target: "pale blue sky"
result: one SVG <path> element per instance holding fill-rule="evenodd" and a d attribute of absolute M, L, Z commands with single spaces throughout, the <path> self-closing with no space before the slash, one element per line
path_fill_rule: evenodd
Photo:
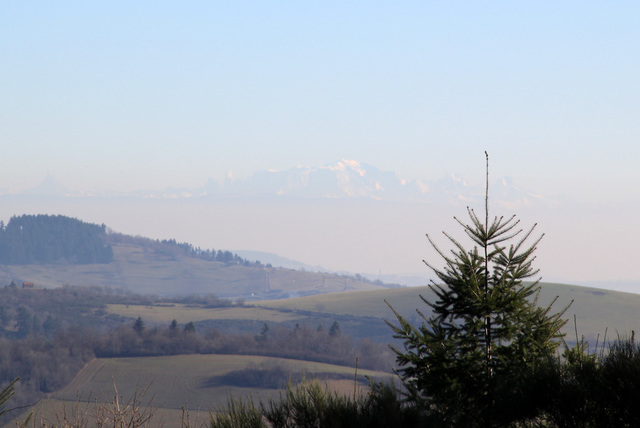
<path fill-rule="evenodd" d="M 459 172 L 472 181 L 482 181 L 484 150 L 490 151 L 494 176 L 511 175 L 517 184 L 543 194 L 561 193 L 582 200 L 640 199 L 640 24 L 640 4 L 636 2 L 313 2 L 20 2 L 0 1 L 0 189 L 24 189 L 38 184 L 48 172 L 72 189 L 129 189 L 201 186 L 209 177 L 221 182 L 228 169 L 240 178 L 260 169 L 285 169 L 298 165 L 321 165 L 343 158 L 362 161 L 407 178 L 436 179 L 448 172 Z"/>

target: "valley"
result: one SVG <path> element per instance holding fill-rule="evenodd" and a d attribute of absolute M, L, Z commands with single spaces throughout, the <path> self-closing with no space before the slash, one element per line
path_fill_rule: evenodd
<path fill-rule="evenodd" d="M 20 404 L 38 402 L 26 412 L 48 420 L 79 409 L 87 413 L 114 405 L 114 394 L 124 400 L 136 400 L 169 427 L 189 419 L 192 427 L 207 422 L 209 413 L 224 407 L 230 396 L 258 399 L 277 399 L 284 385 L 300 383 L 303 378 L 319 380 L 339 392 L 366 391 L 368 378 L 393 380 L 394 356 L 388 345 L 403 346 L 394 338 L 387 321 L 396 322 L 392 308 L 416 326 L 422 322 L 416 309 L 430 317 L 430 309 L 420 298 L 433 301 L 435 296 L 429 287 L 408 287 L 368 280 L 359 275 L 344 275 L 282 268 L 242 258 L 227 251 L 204 250 L 172 241 L 161 241 L 109 232 L 104 237 L 114 256 L 109 263 L 0 264 L 3 349 L 0 360 L 10 381 L 16 374 L 10 367 L 20 359 L 22 381 L 16 401 Z M 566 284 L 542 282 L 538 303 L 543 306 L 555 302 L 551 312 L 566 310 L 562 318 L 569 320 L 563 329 L 565 343 L 571 348 L 584 339 L 593 353 L 620 337 L 626 337 L 640 325 L 640 295 Z M 52 351 L 61 357 L 48 358 Z"/>

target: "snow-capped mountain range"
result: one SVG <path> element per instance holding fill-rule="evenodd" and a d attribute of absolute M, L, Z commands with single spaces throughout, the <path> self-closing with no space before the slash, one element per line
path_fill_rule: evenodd
<path fill-rule="evenodd" d="M 120 196 L 156 198 L 214 197 L 219 196 L 264 196 L 284 198 L 321 199 L 339 199 L 354 198 L 387 201 L 444 202 L 462 205 L 481 202 L 484 197 L 484 185 L 471 186 L 461 176 L 452 173 L 438 180 L 428 182 L 401 179 L 393 172 L 380 170 L 374 166 L 344 159 L 324 166 L 297 167 L 281 171 L 269 170 L 257 172 L 245 179 L 227 179 L 221 184 L 210 179 L 202 188 L 187 189 L 142 190 L 124 193 L 93 192 L 85 194 L 71 191 L 48 174 L 42 184 L 20 193 L 30 195 L 67 196 Z M 533 205 L 542 200 L 541 196 L 515 186 L 511 178 L 505 177 L 490 185 L 492 194 L 495 201 L 514 207 Z"/>
<path fill-rule="evenodd" d="M 206 189 L 209 194 L 272 195 L 308 198 L 367 198 L 380 200 L 387 199 L 393 199 L 413 193 L 421 193 L 416 185 L 397 178 L 396 173 L 380 170 L 373 166 L 344 159 L 330 164 L 318 167 L 297 167 L 282 171 L 269 170 L 256 172 L 250 178 L 239 180 L 228 180 L 220 186 L 208 186 Z"/>

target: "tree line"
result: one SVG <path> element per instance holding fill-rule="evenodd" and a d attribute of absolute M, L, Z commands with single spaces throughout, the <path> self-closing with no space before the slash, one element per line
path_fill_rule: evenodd
<path fill-rule="evenodd" d="M 107 233 L 107 228 L 104 224 L 98 225 L 61 215 L 26 215 L 12 216 L 6 225 L 0 220 L 0 264 L 10 265 L 67 263 L 72 264 L 90 264 L 95 263 L 104 264 L 112 262 L 114 256 L 111 243 L 137 242 L 148 246 L 156 244 L 181 250 L 185 255 L 211 261 L 249 266 L 261 263 L 245 259 L 227 250 L 202 249 L 187 243 L 179 243 L 175 239 L 153 240 L 114 233 Z"/>
<path fill-rule="evenodd" d="M 486 413 L 478 420 L 467 419 L 469 413 L 477 411 L 477 403 L 460 401 L 456 394 L 474 394 L 454 378 L 440 388 L 459 391 L 448 396 L 459 403 L 459 407 L 443 409 L 430 400 L 417 402 L 407 390 L 390 384 L 372 381 L 368 394 L 338 394 L 314 381 L 287 388 L 279 400 L 262 401 L 256 405 L 252 400 L 232 399 L 226 409 L 211 416 L 210 428 L 369 428 L 397 426 L 407 428 L 500 427 L 523 428 L 527 427 L 570 428 L 640 427 L 640 415 L 637 409 L 637 399 L 640 395 L 640 345 L 631 337 L 619 338 L 595 353 L 587 352 L 584 342 L 574 348 L 566 348 L 563 353 L 538 364 L 517 376 L 501 380 L 514 384 L 495 386 L 491 393 L 491 420 Z M 443 415 L 444 411 L 466 420 L 463 424 Z M 420 376 L 428 376 L 428 369 Z"/>
<path fill-rule="evenodd" d="M 126 321 L 123 317 L 107 314 L 104 308 L 107 303 L 145 304 L 149 305 L 162 300 L 157 297 L 136 295 L 119 289 L 105 287 L 65 286 L 53 289 L 24 289 L 13 281 L 0 289 L 0 336 L 9 339 L 20 339 L 32 335 L 40 335 L 50 338 L 60 329 L 67 329 L 73 326 L 80 325 L 98 330 L 108 330 Z M 231 305 L 231 302 L 212 296 L 187 296 L 173 300 L 183 302 L 205 302 L 214 307 L 217 302 L 220 306 Z"/>
<path fill-rule="evenodd" d="M 177 247 L 182 249 L 188 256 L 210 261 L 216 261 L 228 264 L 237 264 L 246 266 L 261 265 L 260 261 L 250 261 L 247 259 L 241 257 L 237 254 L 227 250 L 203 249 L 199 247 L 195 247 L 191 244 L 186 242 L 180 243 L 173 239 L 159 241 L 163 244 Z M 267 267 L 271 267 L 271 265 L 267 265 Z"/>
<path fill-rule="evenodd" d="M 96 357 L 106 358 L 119 357 L 137 357 L 188 354 L 236 354 L 270 356 L 353 366 L 358 357 L 360 367 L 368 369 L 389 371 L 393 365 L 394 353 L 385 345 L 376 343 L 367 338 L 357 341 L 341 333 L 337 321 L 327 329 L 321 325 L 314 327 L 304 324 L 299 324 L 291 328 L 277 324 L 273 328 L 265 323 L 260 332 L 254 333 L 226 334 L 215 328 L 209 328 L 201 333 L 197 331 L 196 323 L 191 322 L 181 325 L 174 321 L 165 327 L 146 327 L 143 319 L 139 318 L 131 325 L 122 325 L 108 332 L 92 337 L 92 350 Z"/>
<path fill-rule="evenodd" d="M 313 327 L 299 324 L 293 328 L 266 325 L 254 334 L 226 334 L 212 327 L 199 333 L 195 323 L 190 322 L 180 325 L 175 320 L 166 326 L 146 326 L 144 320 L 139 319 L 108 330 L 74 326 L 58 330 L 49 337 L 35 332 L 23 338 L 18 339 L 0 338 L 0 387 L 9 383 L 17 377 L 21 378 L 15 399 L 16 405 L 26 405 L 34 403 L 48 393 L 61 388 L 68 384 L 83 366 L 93 358 L 139 357 L 190 354 L 237 354 L 271 356 L 352 366 L 358 357 L 360 367 L 378 370 L 388 370 L 393 363 L 393 354 L 386 346 L 367 339 L 356 341 L 340 332 L 339 325 Z"/>

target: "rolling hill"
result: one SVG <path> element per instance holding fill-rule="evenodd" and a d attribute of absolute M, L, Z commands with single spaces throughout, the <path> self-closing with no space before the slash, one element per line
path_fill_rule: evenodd
<path fill-rule="evenodd" d="M 0 265 L 0 280 L 7 285 L 12 281 L 18 283 L 29 282 L 40 288 L 53 288 L 65 285 L 76 285 L 118 288 L 137 294 L 171 295 L 214 294 L 222 298 L 255 300 L 293 297 L 331 292 L 382 289 L 386 286 L 379 282 L 371 282 L 361 277 L 281 268 L 243 260 L 229 252 L 230 258 L 226 261 L 205 258 L 193 253 L 189 244 L 177 244 L 173 241 L 156 241 L 146 238 L 107 233 L 106 239 L 114 258 L 108 263 L 78 264 L 66 263 L 32 264 L 10 264 Z"/>
<path fill-rule="evenodd" d="M 113 314 L 134 319 L 140 316 L 151 322 L 166 323 L 173 319 L 200 322 L 203 328 L 215 320 L 217 327 L 234 327 L 235 331 L 254 332 L 259 322 L 282 323 L 290 326 L 300 322 L 322 325 L 339 320 L 348 334 L 358 337 L 373 337 L 378 341 L 388 341 L 389 333 L 384 321 L 393 318 L 393 314 L 384 302 L 388 301 L 401 313 L 417 321 L 416 308 L 427 309 L 417 297 L 423 292 L 429 299 L 430 291 L 425 288 L 392 288 L 380 282 L 371 282 L 358 275 L 352 276 L 281 268 L 246 260 L 229 252 L 194 249 L 190 244 L 179 244 L 174 240 L 160 241 L 114 233 L 104 226 L 93 225 L 60 216 L 23 216 L 11 219 L 22 224 L 2 226 L 4 235 L 14 230 L 13 239 L 27 237 L 32 248 L 50 248 L 58 240 L 64 240 L 66 244 L 92 235 L 87 230 L 97 233 L 92 242 L 102 238 L 113 255 L 112 261 L 88 264 L 72 263 L 68 257 L 59 263 L 39 264 L 7 264 L 0 266 L 0 282 L 33 283 L 36 288 L 54 288 L 68 285 L 95 286 L 120 289 L 137 294 L 168 296 L 172 295 L 213 294 L 221 298 L 234 299 L 241 303 L 232 308 L 207 309 L 174 305 L 171 310 L 165 308 L 112 305 L 109 309 Z M 572 320 L 565 329 L 575 341 L 575 329 L 590 340 L 615 337 L 618 332 L 626 333 L 636 328 L 638 323 L 636 309 L 640 304 L 640 295 L 583 287 L 544 283 L 539 303 L 546 304 L 558 296 L 555 310 L 560 310 L 573 301 L 565 316 Z M 49 224 L 58 233 L 35 233 L 27 228 L 41 229 Z M 37 236 L 47 237 L 51 242 L 33 243 Z M 78 230 L 83 231 L 76 239 L 68 234 Z M 66 227 L 67 233 L 60 233 Z M 242 302 L 251 304 L 245 307 Z"/>
<path fill-rule="evenodd" d="M 151 330 L 166 329 L 174 319 L 181 325 L 195 323 L 198 334 L 206 335 L 217 330 L 226 334 L 245 333 L 244 337 L 254 340 L 262 327 L 283 327 L 295 332 L 300 324 L 315 332 L 326 331 L 332 323 L 338 323 L 341 332 L 361 342 L 375 341 L 379 351 L 394 340 L 386 321 L 394 322 L 394 316 L 386 301 L 415 325 L 421 323 L 416 308 L 430 315 L 420 296 L 433 300 L 433 294 L 427 287 L 401 288 L 369 281 L 359 276 L 339 275 L 281 268 L 245 260 L 229 253 L 229 257 L 213 257 L 213 252 L 201 251 L 186 244 L 122 235 L 107 231 L 105 237 L 114 258 L 107 263 L 74 264 L 67 259 L 60 263 L 36 264 L 8 264 L 0 266 L 0 281 L 33 284 L 26 288 L 8 287 L 4 291 L 31 312 L 44 317 L 47 313 L 55 318 L 49 289 L 72 285 L 99 287 L 82 314 L 86 319 L 104 327 L 118 324 L 129 332 L 133 320 L 141 318 Z M 316 363 L 252 355 L 199 355 L 143 356 L 127 359 L 115 354 L 91 360 L 70 385 L 61 390 L 50 392 L 40 411 L 51 413 L 76 403 L 109 402 L 115 381 L 120 395 L 130 397 L 147 385 L 162 416 L 173 426 L 182 418 L 181 406 L 187 402 L 195 417 L 207 418 L 198 411 L 213 409 L 223 404 L 229 394 L 275 397 L 288 376 L 299 376 L 303 371 L 330 380 L 335 388 L 344 387 L 348 381 L 353 388 L 353 368 L 322 365 Z M 640 295 L 564 284 L 543 283 L 539 303 L 545 305 L 557 299 L 553 311 L 566 310 L 564 317 L 569 320 L 564 329 L 569 345 L 583 335 L 594 351 L 597 345 L 629 334 L 640 325 Z M 133 299 L 128 293 L 118 293 L 118 298 L 107 302 L 106 298 L 113 287 L 133 293 L 160 296 L 214 295 L 235 301 L 216 306 L 188 299 L 178 300 L 151 298 Z M 383 354 L 366 350 L 354 355 L 359 356 Z M 69 312 L 69 302 L 55 302 Z M 10 325 L 5 333 L 18 337 Z M 79 294 L 77 289 L 70 287 L 66 294 Z M 31 299 L 28 305 L 16 299 Z M 251 382 L 242 383 L 243 378 L 252 378 Z M 35 306 L 43 301 L 46 309 Z M 307 358 L 297 355 L 291 358 Z"/>
<path fill-rule="evenodd" d="M 575 342 L 575 330 L 594 346 L 598 340 L 601 345 L 606 336 L 607 341 L 615 339 L 619 335 L 630 335 L 631 331 L 640 329 L 640 295 L 588 287 L 551 283 L 541 283 L 540 305 L 548 305 L 557 297 L 556 303 L 552 306 L 555 312 L 562 310 L 568 305 L 564 318 L 569 320 L 563 330 L 569 343 Z M 374 290 L 355 293 L 330 294 L 292 299 L 259 302 L 260 307 L 274 309 L 282 309 L 312 314 L 316 312 L 387 319 L 391 321 L 395 319 L 392 312 L 385 303 L 385 299 L 403 316 L 415 323 L 421 322 L 415 309 L 419 309 L 429 316 L 428 308 L 420 299 L 420 295 L 431 301 L 435 297 L 428 287 L 413 287 L 390 290 Z"/>
<path fill-rule="evenodd" d="M 183 414 L 180 406 L 187 405 L 190 419 L 205 422 L 209 411 L 224 405 L 229 395 L 259 398 L 278 397 L 277 389 L 290 376 L 298 376 L 303 373 L 326 380 L 335 388 L 352 392 L 354 368 L 296 360 L 249 355 L 176 355 L 163 357 L 101 358 L 92 360 L 66 388 L 49 394 L 37 410 L 49 415 L 79 406 L 89 412 L 94 404 L 103 405 L 114 398 L 114 381 L 120 397 L 125 400 L 149 387 L 146 397 L 154 397 L 150 404 L 166 426 L 177 426 Z M 151 325 L 163 325 L 172 319 L 196 321 L 202 327 L 209 325 L 217 327 L 245 322 L 256 324 L 312 324 L 324 321 L 339 320 L 343 332 L 362 338 L 366 337 L 391 342 L 392 338 L 385 321 L 394 319 L 384 300 L 415 323 L 420 321 L 414 309 L 427 309 L 418 296 L 431 297 L 427 287 L 408 288 L 322 294 L 289 299 L 256 301 L 250 305 L 215 308 L 192 304 L 158 305 L 113 304 L 107 306 L 106 313 L 131 319 L 141 316 Z M 588 339 L 592 352 L 597 344 L 612 340 L 619 335 L 627 335 L 640 325 L 640 316 L 636 310 L 640 305 L 640 295 L 563 284 L 543 283 L 540 304 L 546 304 L 558 297 L 555 307 L 558 311 L 573 301 L 564 316 L 570 321 L 565 328 L 566 339 L 569 344 L 575 341 L 574 315 L 579 335 Z M 385 373 L 362 371 L 358 374 L 380 377 Z M 253 383 L 242 383 L 245 375 L 249 375 Z"/>
<path fill-rule="evenodd" d="M 321 294 L 296 298 L 256 301 L 247 306 L 224 308 L 204 308 L 191 305 L 156 306 L 144 305 L 109 305 L 108 312 L 133 319 L 139 316 L 150 322 L 165 325 L 175 318 L 181 322 L 194 321 L 203 326 L 209 325 L 218 328 L 229 326 L 239 327 L 243 322 L 255 332 L 262 323 L 292 325 L 299 323 L 328 325 L 334 320 L 338 321 L 345 333 L 358 338 L 369 338 L 386 344 L 392 341 L 391 331 L 384 320 L 395 321 L 394 314 L 384 301 L 389 302 L 398 312 L 414 323 L 420 323 L 416 308 L 429 315 L 428 307 L 419 299 L 421 295 L 428 299 L 434 299 L 433 294 L 427 286 L 406 288 L 369 290 L 353 292 Z M 539 304 L 546 305 L 557 299 L 552 309 L 556 313 L 569 305 L 563 317 L 569 321 L 563 329 L 568 343 L 576 342 L 576 331 L 593 345 L 614 339 L 619 335 L 627 335 L 640 328 L 640 295 L 566 284 L 542 283 Z"/>
<path fill-rule="evenodd" d="M 36 417 L 51 420 L 65 413 L 70 417 L 75 408 L 92 415 L 97 406 L 113 404 L 114 395 L 118 395 L 122 408 L 134 395 L 142 406 L 141 411 L 148 406 L 153 409 L 155 426 L 180 426 L 184 409 L 195 426 L 204 426 L 210 413 L 223 407 L 231 396 L 266 400 L 279 397 L 279 392 L 290 381 L 295 384 L 304 376 L 308 379 L 317 379 L 335 390 L 347 393 L 354 393 L 354 368 L 320 363 L 278 358 L 237 355 L 182 355 L 165 357 L 93 359 L 66 388 L 51 394 L 39 405 L 35 407 Z M 358 388 L 365 391 L 368 384 L 367 377 L 378 379 L 389 379 L 389 373 L 358 369 Z M 254 379 L 256 374 L 262 377 L 261 384 L 247 384 L 247 379 Z M 24 420 L 24 415 L 17 420 Z"/>

